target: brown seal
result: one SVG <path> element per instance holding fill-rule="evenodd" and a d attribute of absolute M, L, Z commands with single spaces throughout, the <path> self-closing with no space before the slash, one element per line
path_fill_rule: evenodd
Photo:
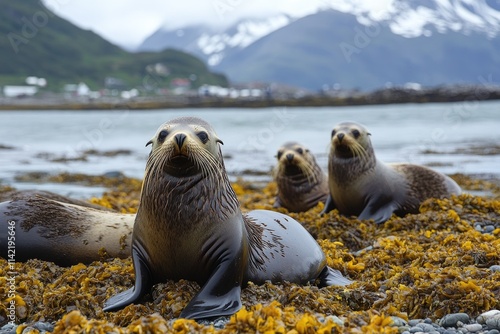
<path fill-rule="evenodd" d="M 0 203 L 0 256 L 7 259 L 12 258 L 21 262 L 34 258 L 55 263 L 62 266 L 68 266 L 80 263 L 90 263 L 94 261 L 117 257 L 124 258 L 130 256 L 130 246 L 135 215 L 116 213 L 82 201 L 75 200 L 49 192 L 41 191 L 10 192 L 11 200 Z M 9 240 L 15 243 L 15 249 L 8 249 Z"/>
<path fill-rule="evenodd" d="M 337 284 L 344 285 L 351 282 L 337 271 L 326 266 L 325 255 L 310 234 L 297 222 L 288 216 L 271 211 L 255 210 L 243 215 L 240 210 L 239 203 L 226 173 L 220 147 L 221 141 L 209 123 L 199 118 L 181 117 L 172 120 L 162 125 L 148 144 L 153 144 L 147 163 L 139 207 L 135 223 L 132 244 L 132 255 L 135 273 L 135 286 L 111 298 L 105 304 L 104 311 L 113 311 L 140 300 L 155 283 L 183 279 L 197 281 L 202 287 L 181 313 L 181 317 L 199 319 L 231 315 L 241 308 L 240 292 L 247 281 L 262 283 L 268 280 L 275 282 L 285 281 L 305 283 L 318 279 L 321 286 Z"/>
<path fill-rule="evenodd" d="M 418 213 L 420 204 L 428 198 L 440 198 L 462 193 L 460 187 L 450 178 L 426 167 L 412 164 L 385 164 L 376 158 L 370 139 L 370 134 L 362 125 L 351 122 L 344 122 L 336 125 L 331 134 L 331 147 L 328 164 L 328 171 L 330 195 L 322 213 L 326 213 L 335 208 L 344 216 L 356 216 L 361 220 L 372 219 L 377 223 L 382 223 L 389 219 L 393 213 L 400 216 L 410 213 Z"/>
<path fill-rule="evenodd" d="M 315 206 L 320 202 L 325 203 L 329 193 L 328 181 L 326 175 L 317 163 L 313 154 L 304 146 L 296 142 L 288 142 L 279 148 L 276 156 L 277 160 L 277 164 L 273 171 L 273 177 L 277 185 L 278 191 L 275 202 L 274 207 L 283 207 L 292 212 L 304 212 Z"/>

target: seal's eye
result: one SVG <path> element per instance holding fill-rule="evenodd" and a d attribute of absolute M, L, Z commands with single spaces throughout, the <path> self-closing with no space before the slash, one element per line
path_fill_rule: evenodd
<path fill-rule="evenodd" d="M 356 129 L 355 128 L 352 132 L 353 136 L 356 138 L 358 138 L 360 136 L 360 132 Z"/>
<path fill-rule="evenodd" d="M 280 150 L 280 152 L 279 150 L 276 156 L 277 159 L 279 160 L 281 157 L 283 153 L 284 152 Z"/>
<path fill-rule="evenodd" d="M 332 138 L 335 136 L 336 132 L 335 130 L 332 130 L 331 135 Z"/>
<path fill-rule="evenodd" d="M 207 133 L 203 131 L 202 131 L 197 134 L 197 135 L 203 144 L 205 144 L 208 140 L 209 138 Z"/>
<path fill-rule="evenodd" d="M 303 149 L 302 148 L 298 148 L 297 147 L 296 152 L 302 155 L 303 153 Z"/>
<path fill-rule="evenodd" d="M 164 130 L 163 130 L 159 133 L 158 137 L 158 141 L 160 142 L 163 142 L 168 135 L 168 131 Z"/>

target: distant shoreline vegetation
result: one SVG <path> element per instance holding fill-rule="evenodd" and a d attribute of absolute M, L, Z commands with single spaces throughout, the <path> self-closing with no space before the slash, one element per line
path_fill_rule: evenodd
<path fill-rule="evenodd" d="M 329 91 L 301 96 L 279 97 L 264 96 L 258 97 L 238 98 L 192 95 L 183 95 L 166 97 L 156 96 L 137 97 L 132 99 L 84 99 L 80 98 L 70 99 L 48 99 L 41 97 L 32 97 L 10 98 L 0 97 L 0 110 L 99 110 L 122 109 L 138 110 L 184 108 L 257 108 L 280 107 L 313 107 L 371 105 L 409 103 L 474 102 L 500 99 L 500 87 L 494 86 L 490 87 L 482 86 L 454 86 L 422 89 L 396 88 L 386 88 L 367 93 L 355 92 Z"/>

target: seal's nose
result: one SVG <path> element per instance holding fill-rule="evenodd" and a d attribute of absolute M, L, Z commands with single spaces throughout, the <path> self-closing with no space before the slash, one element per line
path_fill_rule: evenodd
<path fill-rule="evenodd" d="M 186 138 L 186 135 L 182 133 L 178 133 L 180 134 L 176 134 L 174 138 L 176 143 L 179 148 L 182 148 L 184 142 Z"/>
<path fill-rule="evenodd" d="M 342 142 L 343 139 L 345 135 L 344 133 L 339 133 L 337 136 L 340 142 Z"/>
<path fill-rule="evenodd" d="M 289 163 L 290 162 L 293 160 L 294 156 L 292 153 L 288 153 L 286 156 L 286 157 Z"/>

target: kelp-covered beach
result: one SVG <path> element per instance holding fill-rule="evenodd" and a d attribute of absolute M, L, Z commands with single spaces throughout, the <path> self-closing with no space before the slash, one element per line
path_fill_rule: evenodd
<path fill-rule="evenodd" d="M 450 199 L 431 199 L 422 204 L 419 214 L 392 218 L 382 225 L 341 216 L 335 211 L 320 217 L 321 204 L 302 214 L 287 213 L 300 222 L 319 242 L 327 257 L 328 265 L 340 271 L 354 281 L 350 286 L 319 288 L 314 285 L 301 286 L 292 283 L 255 285 L 251 283 L 242 292 L 243 309 L 228 319 L 201 323 L 176 318 L 199 289 L 196 283 L 187 281 L 158 283 L 141 304 L 131 305 L 117 312 L 106 313 L 101 310 L 105 300 L 116 293 L 132 287 L 134 279 L 131 259 L 104 259 L 88 265 L 80 264 L 65 268 L 52 263 L 35 260 L 15 264 L 16 297 L 8 298 L 8 264 L 6 259 L 0 259 L 0 321 L 7 324 L 10 301 L 15 300 L 18 328 L 3 326 L 4 331 L 37 333 L 46 330 L 56 333 L 65 332 L 123 333 L 174 332 L 230 333 L 234 332 L 325 333 L 401 333 L 422 324 L 438 327 L 439 320 L 460 313 L 468 315 L 470 322 L 486 331 L 500 325 L 498 318 L 476 325 L 476 319 L 484 312 L 500 308 L 500 186 L 493 182 L 457 174 L 452 176 L 467 193 Z M 133 213 L 137 210 L 141 181 L 123 176 L 112 178 L 70 174 L 54 176 L 51 182 L 73 182 L 105 186 L 109 189 L 101 197 L 89 198 L 90 202 L 122 213 Z M 277 187 L 273 182 L 263 185 L 239 180 L 233 183 L 243 211 L 272 208 Z M 3 199 L 13 192 L 5 186 L 1 191 Z M 469 326 L 461 317 L 461 322 L 449 328 Z M 479 196 L 470 195 L 467 191 L 483 194 Z"/>

